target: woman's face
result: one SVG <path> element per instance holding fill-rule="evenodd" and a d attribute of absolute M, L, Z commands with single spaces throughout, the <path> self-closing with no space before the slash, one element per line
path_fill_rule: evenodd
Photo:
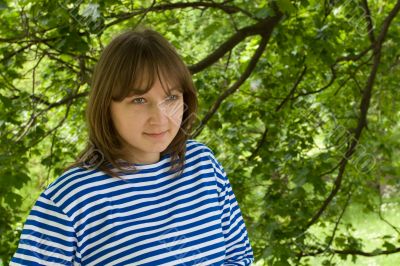
<path fill-rule="evenodd" d="M 133 163 L 149 164 L 159 161 L 160 153 L 165 150 L 177 134 L 181 125 L 184 108 L 183 94 L 178 90 L 181 88 L 174 88 L 168 87 L 171 95 L 167 96 L 159 80 L 157 80 L 152 87 L 146 94 L 129 96 L 120 102 L 111 101 L 111 118 L 116 129 L 124 141 L 123 151 L 126 160 Z"/>

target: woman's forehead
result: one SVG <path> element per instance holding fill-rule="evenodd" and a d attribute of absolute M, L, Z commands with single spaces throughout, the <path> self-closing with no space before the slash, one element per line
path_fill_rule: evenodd
<path fill-rule="evenodd" d="M 155 88 L 156 85 L 158 85 L 157 82 L 153 82 L 155 83 L 151 86 L 140 86 L 142 87 L 135 86 L 130 88 L 129 95 L 127 96 L 138 95 L 143 95 L 148 93 Z M 183 92 L 183 89 L 181 85 L 176 83 L 169 83 L 165 82 L 161 83 L 160 81 L 160 86 L 163 91 L 168 94 L 174 92 Z"/>
<path fill-rule="evenodd" d="M 174 73 L 170 70 L 166 69 L 166 67 L 162 68 L 155 67 L 151 68 L 149 67 L 145 67 L 140 71 L 135 72 L 131 79 L 133 84 L 132 83 L 132 87 L 138 89 L 149 89 L 157 83 L 160 83 L 162 87 L 169 88 L 176 86 L 180 83 L 180 79 L 178 75 Z"/>
<path fill-rule="evenodd" d="M 136 66 L 135 68 L 129 69 L 132 71 L 125 71 L 120 73 L 119 86 L 114 87 L 116 90 L 113 98 L 121 100 L 124 98 L 136 95 L 143 95 L 148 93 L 155 85 L 160 86 L 166 95 L 169 95 L 173 90 L 177 90 L 183 93 L 185 89 L 185 80 L 178 66 L 174 65 L 168 67 L 166 64 L 158 64 L 155 62 L 151 62 L 142 62 L 141 67 Z"/>

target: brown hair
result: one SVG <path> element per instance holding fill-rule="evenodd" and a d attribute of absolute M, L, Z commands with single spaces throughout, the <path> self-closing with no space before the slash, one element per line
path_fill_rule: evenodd
<path fill-rule="evenodd" d="M 120 101 L 133 93 L 139 93 L 137 88 L 141 87 L 140 93 L 144 93 L 150 90 L 157 78 L 162 82 L 161 77 L 168 77 L 168 81 L 171 81 L 180 86 L 183 94 L 184 106 L 184 111 L 180 128 L 176 136 L 167 148 L 160 155 L 171 154 L 171 172 L 179 169 L 182 174 L 186 150 L 186 141 L 190 138 L 192 127 L 197 109 L 197 96 L 190 72 L 174 48 L 162 35 L 151 29 L 141 27 L 135 30 L 129 30 L 115 37 L 105 48 L 94 70 L 86 113 L 86 120 L 89 136 L 85 149 L 79 155 L 75 162 L 64 170 L 65 171 L 75 166 L 94 167 L 114 177 L 120 177 L 116 173 L 110 170 L 110 164 L 123 172 L 127 172 L 117 159 L 121 154 L 122 140 L 112 122 L 110 110 L 111 100 Z M 137 170 L 133 167 L 129 172 Z"/>

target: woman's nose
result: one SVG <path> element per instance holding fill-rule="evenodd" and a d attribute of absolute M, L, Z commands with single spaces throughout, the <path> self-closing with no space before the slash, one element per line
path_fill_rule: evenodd
<path fill-rule="evenodd" d="M 167 108 L 162 104 L 164 103 L 159 103 L 157 104 L 153 104 L 150 111 L 150 116 L 149 121 L 150 119 L 150 124 L 157 124 L 162 125 L 168 122 L 168 115 Z"/>

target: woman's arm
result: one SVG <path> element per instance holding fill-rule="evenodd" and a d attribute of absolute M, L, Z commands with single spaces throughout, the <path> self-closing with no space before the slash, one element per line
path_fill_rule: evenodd
<path fill-rule="evenodd" d="M 70 219 L 52 200 L 42 193 L 31 210 L 27 219 L 20 237 L 18 248 L 11 260 L 10 265 L 80 265 L 79 255 L 77 255 L 77 242 L 74 228 Z"/>
<path fill-rule="evenodd" d="M 219 195 L 219 200 L 221 208 L 221 220 L 223 232 L 225 240 L 225 246 L 226 250 L 225 255 L 225 261 L 224 266 L 233 265 L 250 265 L 254 262 L 253 252 L 249 240 L 246 228 L 240 209 L 228 178 L 222 166 L 211 151 L 211 159 L 213 162 L 214 170 L 216 175 Z"/>

